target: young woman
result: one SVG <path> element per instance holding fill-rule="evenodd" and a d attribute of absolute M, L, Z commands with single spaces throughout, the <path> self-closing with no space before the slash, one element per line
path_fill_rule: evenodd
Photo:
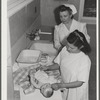
<path fill-rule="evenodd" d="M 74 14 L 78 13 L 77 12 L 77 11 L 74 5 L 69 4 L 65 4 L 58 7 L 59 12 L 58 10 L 58 12 L 60 17 L 61 23 L 61 24 L 55 26 L 54 35 L 54 45 L 57 50 L 59 50 L 63 44 L 63 40 L 66 36 L 70 35 L 68 34 L 70 33 L 77 29 L 78 30 L 84 34 L 88 42 L 90 42 L 90 38 L 88 34 L 87 35 L 86 23 L 82 23 L 77 21 L 74 19 L 73 18 Z"/>
<path fill-rule="evenodd" d="M 61 83 L 56 83 L 51 85 L 54 90 L 56 90 L 64 88 L 63 95 L 64 93 L 64 100 L 88 100 L 88 84 L 89 76 L 90 72 L 91 62 L 87 54 L 91 51 L 90 45 L 88 43 L 84 35 L 84 34 L 77 30 L 76 30 L 69 34 L 69 35 L 66 39 L 66 46 L 63 47 L 61 51 L 55 59 L 54 62 L 54 64 L 46 67 L 42 67 L 42 70 L 55 70 L 59 69 L 61 73 L 61 75 L 63 82 Z"/>

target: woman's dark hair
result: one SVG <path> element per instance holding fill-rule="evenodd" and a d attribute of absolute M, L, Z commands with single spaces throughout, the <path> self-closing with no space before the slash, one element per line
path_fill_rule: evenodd
<path fill-rule="evenodd" d="M 68 11 L 70 15 L 72 15 L 71 18 L 72 20 L 74 16 L 72 14 L 72 8 L 71 10 L 70 7 L 66 7 L 65 5 L 61 5 L 60 7 L 59 5 L 59 13 L 64 11 Z"/>
<path fill-rule="evenodd" d="M 71 32 L 67 38 L 67 43 L 68 41 L 71 45 L 72 44 L 77 47 L 83 52 L 86 54 L 91 52 L 91 48 L 85 37 L 83 33 L 77 30 L 73 31 L 72 34 Z"/>

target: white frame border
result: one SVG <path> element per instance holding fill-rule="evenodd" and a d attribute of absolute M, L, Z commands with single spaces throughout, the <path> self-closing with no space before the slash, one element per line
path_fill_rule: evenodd
<path fill-rule="evenodd" d="M 97 22 L 96 20 L 97 25 L 96 30 L 97 28 L 97 36 L 96 34 L 97 41 L 96 42 L 97 46 L 96 55 L 97 59 L 96 63 L 97 65 L 96 72 L 97 70 L 96 79 L 97 84 L 96 85 L 96 90 L 97 94 L 96 97 L 97 95 L 97 100 L 99 100 L 99 37 L 100 37 L 99 33 L 100 29 L 99 28 L 100 26 L 99 23 L 100 25 L 99 21 L 100 23 L 99 19 L 100 15 L 99 17 L 99 3 L 100 1 L 98 0 L 97 1 L 96 5 L 97 3 Z"/>

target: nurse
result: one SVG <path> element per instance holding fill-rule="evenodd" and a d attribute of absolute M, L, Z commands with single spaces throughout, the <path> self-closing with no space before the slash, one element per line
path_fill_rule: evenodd
<path fill-rule="evenodd" d="M 88 42 L 89 43 L 90 42 L 90 38 L 88 34 L 87 35 L 86 23 L 82 23 L 77 21 L 74 19 L 73 20 L 73 16 L 77 13 L 77 11 L 74 5 L 70 4 L 62 4 L 64 5 L 60 5 L 58 8 L 59 11 L 58 12 L 60 17 L 61 23 L 59 25 L 55 25 L 54 34 L 54 47 L 58 50 L 64 45 L 63 41 L 66 36 L 67 36 L 72 32 L 77 29 L 78 30 L 84 34 L 86 38 L 86 39 Z"/>
<path fill-rule="evenodd" d="M 77 30 L 76 30 L 69 34 L 69 35 L 66 39 L 65 43 L 67 44 L 62 48 L 62 49 L 58 55 L 54 60 L 54 64 L 46 67 L 42 67 L 42 70 L 46 71 L 55 70 L 59 69 L 61 73 L 61 75 L 63 82 L 61 83 L 57 83 L 51 84 L 51 86 L 55 91 L 61 89 L 65 89 L 62 91 L 63 95 L 63 100 L 89 100 L 88 97 L 88 85 L 90 70 L 91 66 L 91 62 L 90 59 L 87 54 L 91 51 L 90 45 L 88 43 L 84 35 L 84 34 Z"/>

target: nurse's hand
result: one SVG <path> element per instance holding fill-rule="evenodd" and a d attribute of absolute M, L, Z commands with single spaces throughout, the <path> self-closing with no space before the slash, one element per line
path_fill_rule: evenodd
<path fill-rule="evenodd" d="M 58 45 L 54 47 L 57 49 L 58 51 L 61 47 L 61 45 Z"/>
<path fill-rule="evenodd" d="M 61 44 L 57 42 L 55 42 L 54 45 L 55 49 L 58 50 L 61 48 Z"/>
<path fill-rule="evenodd" d="M 47 71 L 48 69 L 48 67 L 46 66 L 42 66 L 41 65 L 40 70 Z"/>
<path fill-rule="evenodd" d="M 61 88 L 61 84 L 59 83 L 53 83 L 55 84 L 51 84 L 51 88 L 56 91 L 60 89 Z"/>

